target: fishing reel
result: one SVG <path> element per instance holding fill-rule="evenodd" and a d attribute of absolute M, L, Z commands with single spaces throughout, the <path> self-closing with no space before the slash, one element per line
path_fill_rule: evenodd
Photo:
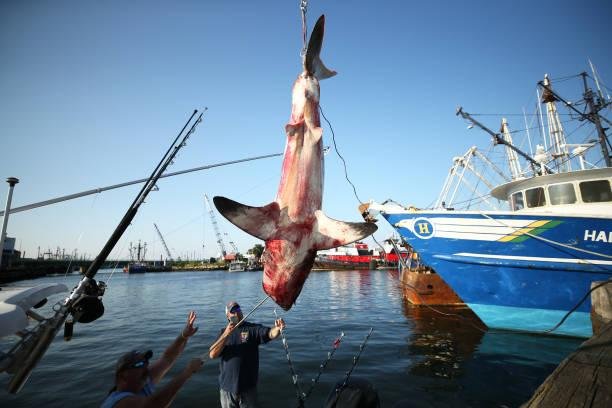
<path fill-rule="evenodd" d="M 102 302 L 102 298 L 106 289 L 106 284 L 102 281 L 97 282 L 92 278 L 88 279 L 84 279 L 73 291 L 73 295 L 78 292 L 78 294 L 70 310 L 70 315 L 66 320 L 64 324 L 64 338 L 67 342 L 72 338 L 74 322 L 85 323 L 89 323 L 98 319 L 104 314 L 104 306 Z"/>
<path fill-rule="evenodd" d="M 83 292 L 72 307 L 71 313 L 75 321 L 82 323 L 89 323 L 101 317 L 104 313 L 104 308 L 102 300 L 106 287 L 105 283 L 101 281 L 97 282 L 93 279 L 89 279 L 83 287 Z"/>

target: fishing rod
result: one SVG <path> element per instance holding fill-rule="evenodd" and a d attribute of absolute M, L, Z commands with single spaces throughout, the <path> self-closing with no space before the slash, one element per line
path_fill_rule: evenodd
<path fill-rule="evenodd" d="M 62 324 L 64 324 L 64 336 L 66 340 L 71 339 L 74 321 L 81 323 L 89 323 L 101 317 L 105 310 L 101 299 L 107 286 L 103 281 L 97 282 L 93 278 L 136 215 L 138 209 L 163 173 L 193 133 L 198 124 L 202 121 L 203 112 L 193 121 L 198 112 L 196 109 L 189 118 L 147 180 L 116 228 L 98 255 L 90 265 L 79 283 L 73 290 L 69 297 L 62 302 L 58 302 L 54 307 L 55 315 L 48 319 L 41 319 L 40 323 L 31 332 L 25 333 L 20 341 L 11 351 L 9 368 L 5 371 L 13 375 L 8 384 L 8 392 L 13 393 L 19 392 L 29 377 L 33 369 L 46 351 Z"/>
<path fill-rule="evenodd" d="M 359 360 L 360 357 L 373 331 L 373 327 L 371 327 L 364 340 L 360 345 L 358 353 L 353 357 L 352 364 L 351 368 L 346 373 L 343 383 L 335 388 L 335 395 L 331 404 L 327 406 L 335 406 L 336 403 L 339 397 L 341 392 L 347 385 L 349 383 L 350 377 Z"/>
<path fill-rule="evenodd" d="M 310 386 L 308 390 L 303 397 L 304 401 L 311 394 L 314 388 L 318 382 L 321 376 L 327 365 L 332 358 L 336 351 L 339 347 L 346 333 L 341 332 L 339 337 L 334 340 L 332 344 L 332 350 L 327 353 L 327 357 L 325 361 L 319 365 L 319 370 L 316 377 L 312 378 Z"/>
<path fill-rule="evenodd" d="M 155 186 L 162 174 L 170 164 L 180 149 L 185 146 L 188 138 L 194 132 L 195 128 L 201 121 L 203 113 L 200 114 L 189 130 L 184 136 L 181 142 L 177 144 L 178 140 L 181 136 L 198 111 L 194 109 L 194 112 L 179 133 L 172 144 L 168 149 L 162 159 L 157 165 L 134 200 L 121 221 L 101 251 L 89 267 L 85 273 L 85 277 L 89 278 L 93 278 L 129 225 L 135 216 L 138 209 L 144 201 L 146 197 Z"/>
<path fill-rule="evenodd" d="M 286 357 L 289 367 L 292 378 L 292 382 L 295 388 L 296 395 L 298 402 L 298 407 L 301 408 L 304 406 L 304 401 L 306 394 L 302 390 L 299 383 L 297 374 L 290 357 L 289 347 L 283 330 L 281 330 L 282 343 L 285 351 Z M 279 319 L 275 309 L 274 308 L 274 314 L 276 319 Z"/>

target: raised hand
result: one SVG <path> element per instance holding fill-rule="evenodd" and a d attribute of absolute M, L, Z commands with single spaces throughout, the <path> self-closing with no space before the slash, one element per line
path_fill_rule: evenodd
<path fill-rule="evenodd" d="M 181 333 L 182 337 L 186 338 L 190 337 L 196 333 L 198 329 L 198 327 L 194 327 L 193 325 L 197 317 L 195 311 L 193 311 L 193 310 L 189 312 L 186 326 L 185 327 L 182 331 Z"/>

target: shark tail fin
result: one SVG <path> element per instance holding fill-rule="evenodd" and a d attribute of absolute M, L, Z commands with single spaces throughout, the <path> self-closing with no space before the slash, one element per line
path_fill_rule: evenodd
<path fill-rule="evenodd" d="M 251 207 L 221 196 L 215 196 L 213 199 L 214 205 L 221 214 L 232 223 L 247 233 L 265 241 L 275 232 L 278 222 L 280 214 L 278 203 L 274 202 L 262 207 Z"/>
<path fill-rule="evenodd" d="M 374 233 L 378 228 L 375 224 L 367 222 L 345 222 L 332 219 L 326 216 L 322 211 L 318 210 L 315 214 L 317 221 L 317 235 L 315 241 L 315 245 L 317 250 L 329 249 L 348 244 L 362 239 Z"/>
<path fill-rule="evenodd" d="M 328 69 L 323 63 L 320 58 L 320 53 L 322 46 L 324 31 L 325 16 L 321 14 L 314 27 L 310 37 L 306 54 L 304 58 L 304 65 L 307 72 L 315 76 L 319 80 L 326 79 L 336 75 L 336 71 Z"/>

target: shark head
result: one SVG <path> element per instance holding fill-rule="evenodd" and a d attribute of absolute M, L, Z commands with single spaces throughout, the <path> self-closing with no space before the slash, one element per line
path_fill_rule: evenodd
<path fill-rule="evenodd" d="M 316 251 L 309 246 L 293 240 L 281 239 L 266 240 L 265 250 L 262 259 L 264 266 L 264 273 L 262 285 L 265 292 L 280 306 L 285 310 L 289 310 L 295 302 L 299 295 L 313 265 L 316 255 Z"/>

